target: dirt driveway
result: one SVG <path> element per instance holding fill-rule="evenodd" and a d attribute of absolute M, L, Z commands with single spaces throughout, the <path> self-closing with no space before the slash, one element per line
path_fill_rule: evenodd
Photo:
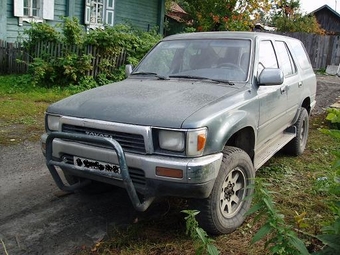
<path fill-rule="evenodd" d="M 3 241 L 10 255 L 21 254 L 72 254 L 83 245 L 91 246 L 96 242 L 105 237 L 108 229 L 116 225 L 127 225 L 132 224 L 136 217 L 141 217 L 134 210 L 125 191 L 120 189 L 98 195 L 88 195 L 77 193 L 68 195 L 58 190 L 45 166 L 39 143 L 23 143 L 16 146 L 0 147 L 0 237 Z M 318 76 L 318 102 L 313 114 L 321 114 L 325 108 L 339 100 L 340 92 L 340 79 L 336 77 Z M 164 213 L 156 209 L 153 216 Z M 5 253 L 0 244 L 0 255 Z M 149 217 L 147 213 L 144 217 Z"/>

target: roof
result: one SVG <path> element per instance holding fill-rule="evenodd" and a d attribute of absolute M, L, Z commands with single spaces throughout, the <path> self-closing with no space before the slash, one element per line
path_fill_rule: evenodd
<path fill-rule="evenodd" d="M 315 10 L 310 13 L 310 14 L 314 14 L 324 9 L 327 9 L 328 10 L 340 19 L 340 14 L 337 12 L 332 8 L 326 4 L 322 6 Z"/>
<path fill-rule="evenodd" d="M 258 37 L 269 38 L 277 39 L 294 40 L 298 40 L 291 37 L 284 36 L 276 34 L 271 33 L 259 32 L 253 32 L 233 31 L 221 31 L 217 32 L 203 32 L 189 33 L 177 34 L 169 36 L 163 39 L 164 41 L 168 40 L 193 39 L 225 39 L 229 38 L 236 39 L 248 39 L 252 40 Z"/>
<path fill-rule="evenodd" d="M 177 3 L 172 1 L 171 4 L 170 9 L 166 14 L 166 16 L 171 18 L 177 21 L 178 22 L 184 22 L 186 21 L 182 19 L 188 15 L 188 13 L 183 10 Z"/>
<path fill-rule="evenodd" d="M 170 10 L 171 12 L 175 12 L 185 14 L 186 14 L 188 13 L 184 11 L 177 3 L 172 1 L 171 3 Z"/>

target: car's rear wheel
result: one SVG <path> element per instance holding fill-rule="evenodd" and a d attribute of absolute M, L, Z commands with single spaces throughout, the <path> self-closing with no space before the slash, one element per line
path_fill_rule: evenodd
<path fill-rule="evenodd" d="M 225 147 L 224 152 L 223 159 L 217 179 L 216 179 L 214 187 L 209 197 L 205 199 L 196 199 L 191 201 L 191 207 L 200 211 L 200 213 L 196 216 L 200 226 L 208 232 L 212 234 L 224 234 L 232 232 L 244 222 L 245 214 L 249 208 L 251 203 L 251 199 L 244 199 L 248 196 L 253 193 L 253 189 L 248 187 L 254 181 L 255 173 L 253 165 L 251 160 L 247 153 L 238 148 L 232 147 Z"/>
<path fill-rule="evenodd" d="M 306 109 L 302 107 L 299 117 L 297 121 L 294 125 L 296 127 L 296 131 L 297 133 L 295 138 L 288 143 L 285 147 L 285 151 L 289 154 L 294 156 L 298 156 L 302 154 L 304 151 L 306 147 L 309 131 L 309 115 Z"/>

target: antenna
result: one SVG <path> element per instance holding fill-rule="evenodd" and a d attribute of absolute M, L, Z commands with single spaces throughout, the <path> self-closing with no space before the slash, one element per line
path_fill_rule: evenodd
<path fill-rule="evenodd" d="M 337 11 L 337 0 L 335 0 L 335 11 Z"/>

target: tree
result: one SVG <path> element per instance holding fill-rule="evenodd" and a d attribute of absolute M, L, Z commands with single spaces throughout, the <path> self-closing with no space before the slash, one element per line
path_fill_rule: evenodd
<path fill-rule="evenodd" d="M 316 20 L 315 16 L 311 15 L 302 15 L 300 8 L 300 0 L 279 0 L 277 4 L 276 13 L 272 17 L 271 21 L 273 26 L 277 28 L 277 31 L 286 32 L 301 32 L 321 34 L 325 33 Z"/>
<path fill-rule="evenodd" d="M 250 30 L 253 24 L 252 20 L 259 15 L 260 11 L 267 12 L 271 9 L 273 0 L 199 0 L 189 0 L 181 1 L 179 0 L 178 2 L 190 15 L 193 27 L 198 31 L 207 31 L 230 30 Z"/>

